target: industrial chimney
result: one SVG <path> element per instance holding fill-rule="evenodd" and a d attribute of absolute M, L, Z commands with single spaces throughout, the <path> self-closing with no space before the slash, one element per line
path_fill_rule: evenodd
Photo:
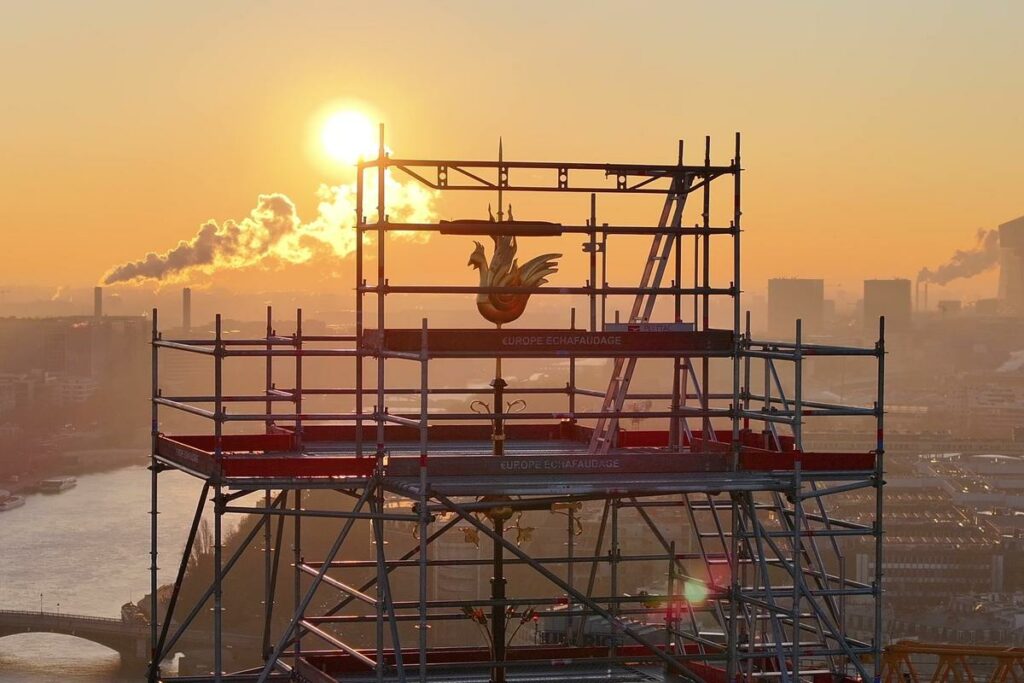
<path fill-rule="evenodd" d="M 191 330 L 191 288 L 185 287 L 182 292 L 182 327 L 186 332 Z"/>
<path fill-rule="evenodd" d="M 94 318 L 100 318 L 103 316 L 103 288 L 97 285 L 94 289 Z"/>

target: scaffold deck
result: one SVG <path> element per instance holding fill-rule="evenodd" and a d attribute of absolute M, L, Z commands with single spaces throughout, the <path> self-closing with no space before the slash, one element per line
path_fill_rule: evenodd
<path fill-rule="evenodd" d="M 747 447 L 739 452 L 739 467 L 733 470 L 729 450 L 702 452 L 688 448 L 682 451 L 646 446 L 619 448 L 600 456 L 587 453 L 587 443 L 574 440 L 508 440 L 506 455 L 494 457 L 490 441 L 470 439 L 430 442 L 425 466 L 433 486 L 445 490 L 468 489 L 511 494 L 571 492 L 578 489 L 694 491 L 701 490 L 750 490 L 766 484 L 773 490 L 790 481 L 798 463 L 803 477 L 811 479 L 838 479 L 848 476 L 867 476 L 876 464 L 872 453 L 775 452 Z M 246 487 L 265 487 L 268 481 L 288 481 L 335 486 L 340 481 L 370 477 L 377 468 L 377 458 L 369 456 L 355 457 L 356 443 L 349 441 L 303 441 L 303 451 L 290 451 L 290 434 L 226 436 L 219 464 L 206 436 L 160 436 L 157 453 L 163 463 L 200 477 Z M 419 481 L 420 443 L 410 441 L 385 441 L 381 470 L 384 480 L 403 483 Z M 536 431 L 543 431 L 548 426 L 536 425 Z M 550 481 L 557 474 L 558 483 Z"/>

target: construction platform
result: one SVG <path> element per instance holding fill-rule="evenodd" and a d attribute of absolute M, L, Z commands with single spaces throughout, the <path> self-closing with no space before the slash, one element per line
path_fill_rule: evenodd
<path fill-rule="evenodd" d="M 802 479 L 822 481 L 864 478 L 875 470 L 875 453 L 776 451 L 750 446 L 740 448 L 738 468 L 732 466 L 728 432 L 720 432 L 707 452 L 669 449 L 669 432 L 620 432 L 619 446 L 598 457 L 588 452 L 592 431 L 570 424 L 519 424 L 507 427 L 508 447 L 503 458 L 493 457 L 490 427 L 475 425 L 444 425 L 439 438 L 430 430 L 429 472 L 432 487 L 452 495 L 553 495 L 614 494 L 628 480 L 630 491 L 649 493 L 690 491 L 783 490 L 791 486 L 798 465 Z M 378 470 L 383 481 L 414 488 L 419 484 L 420 446 L 418 436 L 412 428 L 388 427 L 385 432 L 386 456 L 382 463 L 371 457 L 354 458 L 353 427 L 306 427 L 299 452 L 294 433 L 285 429 L 272 434 L 222 436 L 219 459 L 212 436 L 158 436 L 157 457 L 161 463 L 237 490 L 291 485 L 306 488 L 334 488 L 366 481 Z M 644 444 L 629 447 L 630 440 Z"/>
<path fill-rule="evenodd" d="M 243 338 L 225 334 L 218 315 L 213 336 L 197 338 L 187 329 L 169 338 L 153 318 L 152 612 L 150 681 L 524 681 L 867 680 L 881 672 L 881 560 L 884 436 L 884 320 L 875 344 L 860 349 L 805 340 L 798 321 L 792 341 L 758 341 L 740 304 L 740 136 L 729 164 L 711 164 L 710 140 L 705 140 L 703 163 L 686 164 L 681 142 L 675 164 L 613 164 L 493 160 L 395 159 L 384 153 L 383 130 L 378 158 L 358 164 L 353 334 L 309 334 L 297 310 L 292 333 L 279 333 L 269 307 L 265 335 Z M 430 233 L 432 240 L 514 237 L 533 247 L 545 240 L 579 240 L 583 282 L 521 287 L 481 283 L 475 287 L 445 283 L 390 284 L 387 263 L 394 231 Z M 389 299 L 416 298 L 424 311 L 445 296 L 480 300 L 493 296 L 538 296 L 565 303 L 566 328 L 433 328 L 427 318 L 414 330 L 389 324 Z M 262 645 L 257 653 L 228 652 L 222 644 L 225 580 L 262 533 L 260 592 Z M 496 218 L 404 223 L 387 215 L 388 177 L 420 185 L 432 193 L 483 192 L 498 201 Z M 172 469 L 203 480 L 192 527 L 171 582 L 158 568 L 159 477 Z M 864 364 L 878 381 L 869 400 L 860 404 L 804 396 L 804 372 L 829 357 Z M 580 222 L 514 221 L 503 197 L 557 192 L 589 199 L 589 217 Z M 811 452 L 803 449 L 803 424 L 821 418 L 846 420 L 876 436 L 876 449 L 854 453 Z M 211 674 L 167 677 L 160 667 L 200 614 L 211 614 Z M 214 507 L 210 583 L 184 615 L 178 604 L 207 501 Z M 164 390 L 160 367 L 163 354 L 205 356 L 212 362 L 212 393 Z M 627 199 L 637 195 L 664 200 L 659 220 L 612 226 L 597 219 L 597 197 Z M 436 362 L 478 363 L 494 360 L 494 379 L 488 386 L 453 386 L 437 381 Z M 609 283 L 611 245 L 641 241 L 648 253 L 634 284 Z M 875 493 L 875 518 L 853 522 L 830 515 L 830 499 L 861 489 Z M 564 384 L 506 381 L 500 368 L 523 358 L 565 370 Z M 871 603 L 875 616 L 873 637 L 865 643 L 846 632 L 849 600 Z M 225 365 L 256 362 L 262 390 L 229 388 Z M 312 362 L 344 366 L 352 382 L 344 386 L 310 384 Z M 162 419 L 169 411 L 206 420 L 207 432 L 164 433 Z M 302 526 L 315 519 L 333 529 L 312 555 Z M 240 539 L 227 554 L 222 518 L 243 515 Z M 710 315 L 715 301 L 727 303 L 733 326 L 715 329 Z M 601 370 L 603 386 L 587 387 L 578 378 L 583 361 Z M 637 388 L 636 366 L 656 368 L 660 386 Z M 712 243 L 725 245 L 730 266 L 713 276 Z M 730 180 L 724 221 L 710 189 Z M 356 522 L 369 522 L 370 539 L 354 542 Z M 871 556 L 850 560 L 851 542 Z M 389 372 L 397 364 L 407 369 L 403 383 Z M 377 278 L 365 277 L 369 260 Z"/>

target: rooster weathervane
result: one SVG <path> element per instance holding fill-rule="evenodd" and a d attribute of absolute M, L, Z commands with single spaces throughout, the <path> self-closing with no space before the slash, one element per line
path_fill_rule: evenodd
<path fill-rule="evenodd" d="M 493 235 L 494 247 L 492 257 L 489 263 L 484 248 L 480 242 L 474 242 L 475 246 L 467 265 L 479 270 L 481 292 L 477 293 L 476 305 L 482 317 L 500 327 L 519 318 L 525 310 L 531 292 L 498 293 L 485 291 L 486 288 L 498 288 L 511 287 L 529 289 L 536 289 L 547 282 L 547 276 L 557 272 L 557 260 L 562 254 L 550 253 L 534 257 L 520 266 L 516 257 L 518 245 L 515 236 Z"/>
<path fill-rule="evenodd" d="M 479 270 L 480 286 L 476 301 L 478 310 L 485 319 L 495 324 L 498 328 L 519 318 L 524 312 L 531 293 L 527 291 L 500 293 L 485 291 L 489 288 L 517 288 L 527 290 L 538 288 L 547 282 L 547 276 L 557 272 L 557 260 L 563 254 L 549 253 L 531 259 L 520 266 L 517 259 L 518 244 L 515 236 L 491 233 L 494 244 L 492 257 L 489 263 L 482 243 L 474 241 L 475 248 L 469 259 L 468 265 Z M 498 211 L 497 224 L 515 223 L 512 213 L 512 205 L 508 205 L 508 221 L 504 220 L 501 182 L 498 186 Z M 499 137 L 498 155 L 500 168 L 503 161 L 503 144 Z M 495 223 L 495 216 L 488 205 L 489 223 Z M 500 377 L 500 358 L 498 368 Z"/>

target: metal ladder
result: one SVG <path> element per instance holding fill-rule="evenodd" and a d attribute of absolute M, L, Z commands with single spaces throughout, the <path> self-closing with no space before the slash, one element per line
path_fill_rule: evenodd
<path fill-rule="evenodd" d="M 615 438 L 619 421 L 617 416 L 608 415 L 622 410 L 637 361 L 636 357 L 625 358 L 619 357 L 614 359 L 613 371 L 601 407 L 602 416 L 597 421 L 588 449 L 589 454 L 607 454 Z M 632 324 L 649 322 L 656 302 L 656 293 L 644 290 L 656 289 L 660 287 L 673 246 L 680 238 L 679 234 L 671 235 L 659 232 L 654 236 L 628 322 Z M 688 176 L 675 182 L 675 190 L 667 195 L 658 226 L 660 228 L 677 228 L 681 226 L 682 215 L 692 178 Z"/>

